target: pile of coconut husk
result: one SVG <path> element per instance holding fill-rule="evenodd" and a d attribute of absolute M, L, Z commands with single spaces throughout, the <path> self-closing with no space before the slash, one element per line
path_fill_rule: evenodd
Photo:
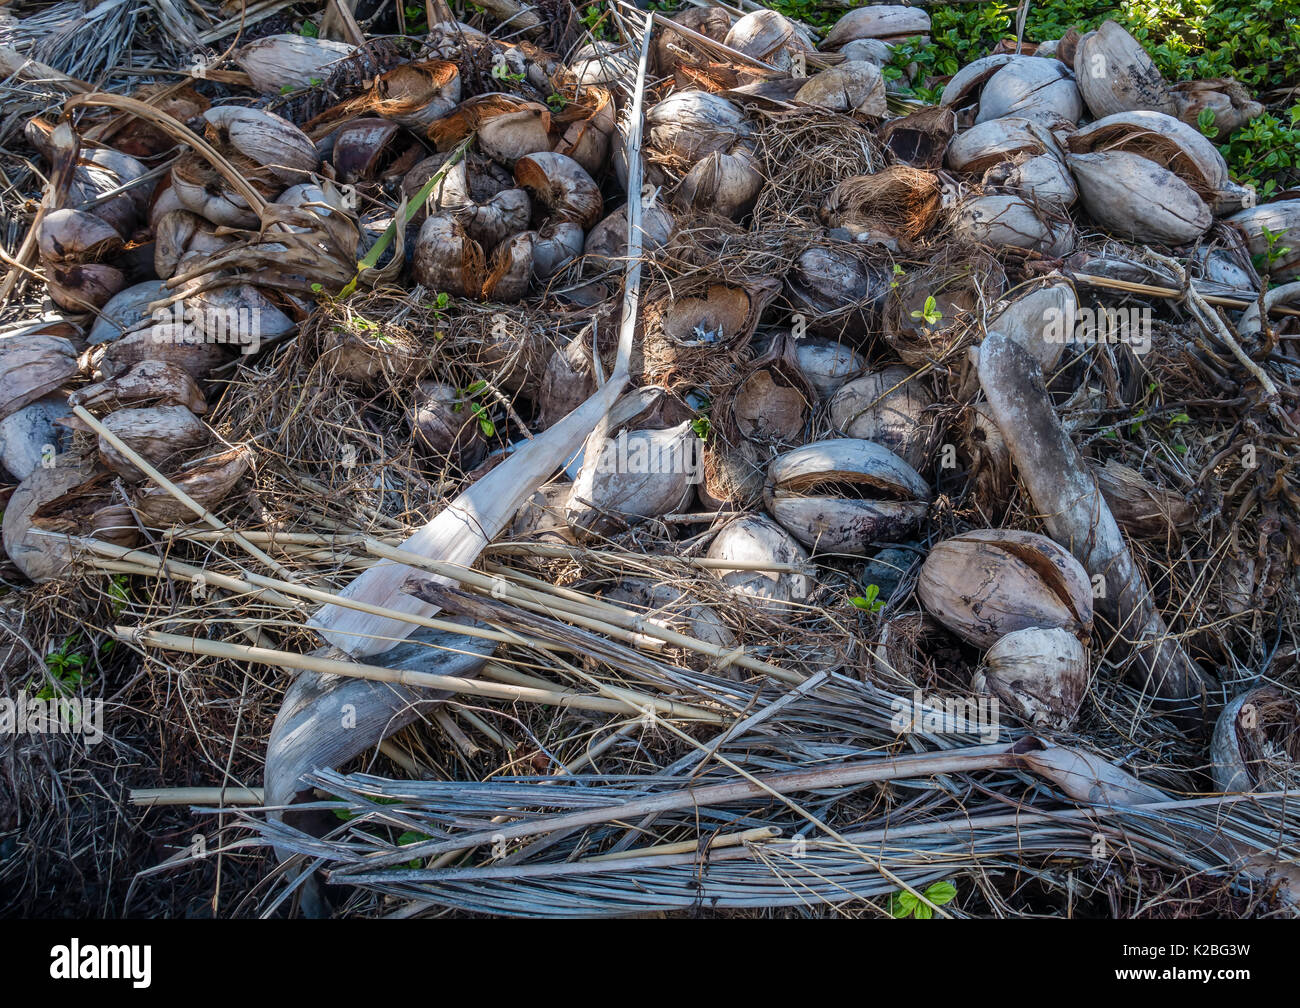
<path fill-rule="evenodd" d="M 376 5 L 330 3 L 306 32 L 272 4 L 256 27 L 157 6 L 205 40 L 139 56 L 135 15 L 119 47 L 152 81 L 87 62 L 79 46 L 25 43 L 9 86 L 63 88 L 0 140 L 33 166 L 9 246 L 0 364 L 0 462 L 12 478 L 3 532 L 13 588 L 3 599 L 4 690 L 105 699 L 112 756 L 69 733 L 1 736 L 0 871 L 22 909 L 48 907 L 52 836 L 89 850 L 123 822 L 130 893 L 96 892 L 104 911 L 190 913 L 220 886 L 219 914 L 575 916 L 694 911 L 1008 916 L 1294 915 L 1300 838 L 1284 813 L 1300 764 L 1296 560 L 1300 545 L 1300 355 L 1300 199 L 1259 204 L 1194 125 L 1202 108 L 1245 122 L 1262 110 L 1231 81 L 1166 83 L 1139 45 L 1115 24 L 975 60 L 926 107 L 884 75 L 894 47 L 930 32 L 920 7 L 853 9 L 824 35 L 756 5 L 648 13 L 615 0 L 585 27 L 568 4 L 496 2 L 463 23 L 438 2 L 419 32 Z M 42 53 L 71 84 L 31 70 Z"/>

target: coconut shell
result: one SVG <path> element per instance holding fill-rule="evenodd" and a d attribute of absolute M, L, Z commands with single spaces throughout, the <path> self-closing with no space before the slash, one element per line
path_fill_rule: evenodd
<path fill-rule="evenodd" d="M 11 561 L 31 580 L 41 582 L 60 576 L 70 563 L 70 552 L 62 541 L 56 538 L 34 533 L 32 525 L 33 514 L 43 505 L 61 496 L 90 478 L 96 469 L 93 460 L 70 454 L 54 456 L 51 465 L 38 467 L 22 481 L 7 502 L 3 517 L 3 545 Z"/>
<path fill-rule="evenodd" d="M 538 229 L 533 246 L 533 276 L 540 281 L 547 280 L 567 267 L 582 254 L 584 242 L 584 231 L 581 225 L 573 221 L 551 218 Z"/>
<path fill-rule="evenodd" d="M 466 235 L 464 228 L 448 215 L 438 214 L 427 218 L 421 228 L 416 241 L 412 272 L 414 279 L 429 290 L 440 291 L 467 298 L 478 298 L 486 275 L 486 263 L 482 247 Z"/>
<path fill-rule="evenodd" d="M 715 646 L 730 648 L 735 645 L 735 636 L 711 607 L 695 603 L 682 591 L 670 585 L 637 578 L 626 578 L 603 594 L 604 601 L 635 608 L 643 618 L 658 625 Z"/>
<path fill-rule="evenodd" d="M 1067 139 L 1067 147 L 1075 154 L 1123 151 L 1140 155 L 1173 172 L 1216 210 L 1239 209 L 1241 197 L 1230 178 L 1226 162 L 1215 145 L 1196 128 L 1161 112 L 1138 110 L 1108 116 L 1081 128 Z"/>
<path fill-rule="evenodd" d="M 977 124 L 1009 116 L 1021 117 L 1041 122 L 1050 128 L 1077 124 L 1083 109 L 1082 100 L 1070 70 L 1057 60 L 1037 57 L 1023 57 L 1000 69 L 988 80 L 981 93 Z"/>
<path fill-rule="evenodd" d="M 733 431 L 724 436 L 715 429 L 703 452 L 703 480 L 698 489 L 701 502 L 705 509 L 718 511 L 727 510 L 738 510 L 753 506 L 761 499 L 764 484 L 765 456 L 755 444 L 742 438 Z"/>
<path fill-rule="evenodd" d="M 73 264 L 99 261 L 107 257 L 120 255 L 122 248 L 122 238 L 113 227 L 92 213 L 69 209 L 57 209 L 49 212 L 41 221 L 37 241 L 39 252 L 44 262 L 56 264 Z"/>
<path fill-rule="evenodd" d="M 684 210 L 715 213 L 735 220 L 748 211 L 762 189 L 765 180 L 753 152 L 744 144 L 738 143 L 728 152 L 712 152 L 694 164 L 673 193 L 672 202 L 674 207 Z"/>
<path fill-rule="evenodd" d="M 586 236 L 583 252 L 588 263 L 599 269 L 621 268 L 626 257 L 628 231 L 627 210 L 625 206 L 604 217 Z M 642 208 L 642 246 L 644 252 L 651 253 L 665 246 L 675 230 L 675 221 L 671 213 L 656 201 L 651 206 Z"/>
<path fill-rule="evenodd" d="M 1069 164 L 1078 184 L 1080 200 L 1092 218 L 1111 233 L 1134 240 L 1179 244 L 1190 243 L 1200 237 L 1214 223 L 1210 209 L 1191 187 L 1172 172 L 1137 154 L 1123 151 L 1068 156 Z"/>
<path fill-rule="evenodd" d="M 682 163 L 691 164 L 711 153 L 728 151 L 741 139 L 749 135 L 750 131 L 738 106 L 719 95 L 697 90 L 677 91 L 653 106 L 646 113 L 645 126 L 647 143 L 655 155 L 676 159 Z"/>
<path fill-rule="evenodd" d="M 798 102 L 834 111 L 880 117 L 887 113 L 885 81 L 880 68 L 872 63 L 864 61 L 850 61 L 813 75 L 800 89 L 795 97 Z"/>
<path fill-rule="evenodd" d="M 68 434 L 55 425 L 55 421 L 67 415 L 69 408 L 67 397 L 57 393 L 32 402 L 0 421 L 0 466 L 18 481 L 26 479 L 32 472 L 65 448 Z"/>
<path fill-rule="evenodd" d="M 77 390 L 67 400 L 67 406 L 81 405 L 85 407 L 106 406 L 112 408 L 146 405 L 181 405 L 198 416 L 208 411 L 204 395 L 192 376 L 177 365 L 161 360 L 143 360 L 121 375 Z"/>
<path fill-rule="evenodd" d="M 693 495 L 695 483 L 700 479 L 699 440 L 687 420 L 672 429 L 626 431 L 613 438 L 588 443 L 582 467 L 575 480 L 567 512 L 569 526 L 589 532 L 607 532 L 626 524 L 682 510 Z"/>
<path fill-rule="evenodd" d="M 974 101 L 983 85 L 1004 67 L 1026 57 L 1005 53 L 999 53 L 977 59 L 958 70 L 945 85 L 940 100 L 940 105 L 959 109 Z"/>
<path fill-rule="evenodd" d="M 929 35 L 931 27 L 931 18 L 922 8 L 894 5 L 873 5 L 851 10 L 841 16 L 826 35 L 821 45 L 824 50 L 839 50 L 851 41 L 862 39 L 885 39 L 897 41 Z"/>
<path fill-rule="evenodd" d="M 585 85 L 581 92 L 582 103 L 570 102 L 565 116 L 558 117 L 562 126 L 570 109 L 584 114 L 567 122 L 560 140 L 553 147 L 555 152 L 572 158 L 594 177 L 601 174 L 607 166 L 614 132 L 614 99 L 607 89 L 594 85 Z"/>
<path fill-rule="evenodd" d="M 1066 730 L 1073 723 L 1087 690 L 1089 678 L 1089 665 L 1086 651 L 1076 636 L 1063 628 L 1035 628 L 1014 631 L 997 640 L 988 650 L 983 667 L 973 682 L 975 690 L 996 696 L 1003 707 L 1032 729 Z"/>
<path fill-rule="evenodd" d="M 453 387 L 439 382 L 426 381 L 419 384 L 416 398 L 411 410 L 410 421 L 417 444 L 438 462 L 450 461 L 468 470 L 478 465 L 487 453 L 487 443 L 473 410 L 467 407 L 466 398 Z"/>
<path fill-rule="evenodd" d="M 987 323 L 986 331 L 1006 333 L 1039 361 L 1045 375 L 1050 379 L 1062 356 L 1066 344 L 1072 342 L 1078 317 L 1078 298 L 1073 286 L 1058 273 L 1050 275 L 1032 289 L 1022 292 L 1013 300 L 1001 307 L 999 312 Z"/>
<path fill-rule="evenodd" d="M 206 378 L 213 369 L 229 360 L 231 355 L 223 345 L 208 340 L 191 325 L 160 324 L 152 326 L 116 340 L 100 348 L 92 357 L 93 363 L 102 376 L 111 378 L 124 374 L 143 361 L 161 361 L 178 367 L 196 379 Z"/>
<path fill-rule="evenodd" d="M 808 560 L 807 554 L 794 538 L 765 515 L 747 515 L 733 520 L 723 527 L 714 539 L 707 553 L 710 559 L 735 562 L 770 563 L 781 565 L 802 564 Z M 764 612 L 778 614 L 789 611 L 791 603 L 800 603 L 806 600 L 812 591 L 813 583 L 807 575 L 801 573 L 715 568 L 712 572 L 737 595 Z"/>
<path fill-rule="evenodd" d="M 310 87 L 313 81 L 324 81 L 332 71 L 332 65 L 353 55 L 356 50 L 352 45 L 321 38 L 314 38 L 294 33 L 267 36 L 242 46 L 234 60 L 249 77 L 254 89 L 264 95 L 277 96 L 288 90 Z"/>
<path fill-rule="evenodd" d="M 555 218 L 577 224 L 585 230 L 593 226 L 600 218 L 603 208 L 603 202 L 599 187 L 581 165 L 567 156 L 550 151 L 525 155 L 515 163 L 515 180 Z"/>
<path fill-rule="evenodd" d="M 157 467 L 178 452 L 205 444 L 213 437 L 207 426 L 182 405 L 121 409 L 110 414 L 102 420 L 103 425 L 147 461 Z M 148 477 L 102 436 L 99 440 L 100 456 L 106 466 L 130 482 L 144 480 Z"/>
<path fill-rule="evenodd" d="M 154 268 L 160 279 L 168 279 L 174 275 L 183 261 L 190 257 L 215 253 L 228 246 L 231 240 L 215 235 L 215 227 L 210 221 L 188 210 L 178 209 L 164 214 L 155 226 Z M 115 300 L 128 292 L 124 290 Z"/>
<path fill-rule="evenodd" d="M 173 164 L 171 174 L 171 190 L 181 207 L 199 215 L 214 224 L 242 228 L 256 228 L 259 224 L 259 218 L 243 197 L 229 188 L 229 183 L 214 167 L 195 151 L 185 151 Z M 260 179 L 248 178 L 250 185 L 266 198 L 274 196 L 278 186 L 272 186 Z M 247 165 L 250 171 L 257 167 L 249 161 Z"/>
<path fill-rule="evenodd" d="M 1062 212 L 1076 201 L 1078 193 L 1073 177 L 1065 163 L 1054 152 L 1031 156 L 1023 152 L 985 171 L 983 182 L 986 190 L 994 192 L 1008 192 L 1022 197 L 1032 203 L 1047 206 Z"/>
<path fill-rule="evenodd" d="M 92 345 L 110 342 L 119 338 L 150 316 L 150 304 L 164 298 L 170 293 L 160 281 L 147 281 L 126 288 L 113 297 L 101 310 L 94 322 L 87 337 L 87 342 Z"/>
<path fill-rule="evenodd" d="M 805 547 L 824 553 L 866 554 L 875 542 L 906 539 L 925 515 L 931 494 L 923 479 L 897 455 L 869 441 L 843 438 L 814 442 L 777 456 L 769 466 L 764 494 L 767 512 Z"/>
<path fill-rule="evenodd" d="M 1179 120 L 1199 130 L 1198 124 L 1201 115 L 1207 110 L 1214 114 L 1214 124 L 1218 131 L 1217 137 L 1225 138 L 1264 113 L 1265 109 L 1240 82 L 1227 78 L 1180 82 L 1171 85 L 1177 103 Z"/>
<path fill-rule="evenodd" d="M 92 537 L 121 547 L 134 547 L 141 539 L 139 528 L 129 506 L 121 500 L 114 486 L 118 477 L 110 472 L 96 471 L 90 478 L 40 506 L 32 515 L 32 527 L 48 533 Z"/>
<path fill-rule="evenodd" d="M 454 111 L 433 123 L 429 129 L 429 135 L 440 151 L 451 150 L 473 131 L 477 131 L 477 144 L 480 150 L 502 165 L 514 167 L 519 158 L 551 150 L 551 114 L 546 105 L 529 101 L 509 94 L 487 93 L 463 101 Z"/>
<path fill-rule="evenodd" d="M 314 145 L 302 130 L 287 120 L 268 111 L 229 104 L 212 107 L 204 112 L 209 138 L 224 149 L 239 153 L 284 185 L 303 182 L 319 165 L 319 158 Z"/>
<path fill-rule="evenodd" d="M 1145 109 L 1177 116 L 1178 106 L 1177 100 L 1148 54 L 1130 34 L 1114 22 L 1107 20 L 1095 31 L 1082 36 L 1076 48 L 1073 67 L 1080 92 L 1093 118 L 1098 119 L 1117 113 Z"/>
<path fill-rule="evenodd" d="M 986 402 L 980 400 L 969 408 L 962 425 L 963 449 L 968 460 L 975 497 L 987 513 L 1001 513 L 1008 503 L 1013 486 L 1010 450 Z"/>
<path fill-rule="evenodd" d="M 394 146 L 401 130 L 396 124 L 384 119 L 367 117 L 351 121 L 338 129 L 334 137 L 332 159 L 338 181 L 348 184 L 372 180 L 379 176 L 381 168 L 394 157 Z"/>
<path fill-rule="evenodd" d="M 813 51 L 813 45 L 805 32 L 791 20 L 776 12 L 764 9 L 747 14 L 737 20 L 724 38 L 724 44 L 769 65 L 782 72 L 789 71 L 793 64 L 792 53 Z"/>
<path fill-rule="evenodd" d="M 849 382 L 838 390 L 829 402 L 829 416 L 834 429 L 847 437 L 874 442 L 896 454 L 915 470 L 924 466 L 933 421 L 926 414 L 934 399 L 905 367 L 896 366 L 866 374 Z"/>
<path fill-rule="evenodd" d="M 794 311 L 804 316 L 809 330 L 833 336 L 865 334 L 873 320 L 876 307 L 890 288 L 886 272 L 876 259 L 858 243 L 836 241 L 813 245 L 798 255 L 785 278 L 785 295 Z"/>
<path fill-rule="evenodd" d="M 952 230 L 960 240 L 970 243 L 1035 252 L 1053 258 L 1062 258 L 1075 248 L 1076 235 L 1069 221 L 1061 218 L 1049 208 L 1036 208 L 1018 195 L 990 195 L 966 200 L 955 209 L 952 218 Z"/>
<path fill-rule="evenodd" d="M 1049 151 L 1049 144 L 1043 130 L 1024 117 L 1009 117 L 983 122 L 961 133 L 949 144 L 946 155 L 947 166 L 953 171 L 981 173 L 1020 154 L 1037 155 Z"/>
<path fill-rule="evenodd" d="M 1262 271 L 1267 272 L 1274 281 L 1285 282 L 1300 279 L 1300 199 L 1290 199 L 1260 205 L 1236 214 L 1228 219 L 1245 237 L 1251 255 L 1265 257 L 1271 252 L 1275 255 L 1274 261 L 1263 265 Z M 1265 236 L 1265 230 L 1273 234 L 1276 240 L 1272 244 Z"/>
<path fill-rule="evenodd" d="M 675 32 L 667 26 L 657 27 L 653 50 L 656 69 L 661 76 L 671 75 L 682 62 L 694 61 L 697 43 L 679 32 Z M 670 16 L 671 21 L 717 42 L 723 42 L 731 25 L 731 20 L 726 11 L 719 7 L 691 7 Z"/>
<path fill-rule="evenodd" d="M 958 636 L 977 647 L 989 647 L 1006 634 L 1032 627 L 1066 629 L 1086 643 L 1092 632 L 1092 584 L 1083 568 L 1068 551 L 1041 535 L 1010 530 L 988 529 L 968 532 L 936 544 L 922 566 L 917 585 L 917 593 L 927 611 Z"/>
<path fill-rule="evenodd" d="M 1212 773 L 1217 790 L 1224 793 L 1243 793 L 1255 790 L 1281 790 L 1293 787 L 1300 767 L 1300 708 L 1295 699 L 1276 687 L 1263 686 L 1242 693 L 1229 702 L 1219 714 L 1211 744 Z"/>
<path fill-rule="evenodd" d="M 254 453 L 248 446 L 238 445 L 215 455 L 196 460 L 169 474 L 169 479 L 195 501 L 210 511 L 214 511 L 229 495 L 239 480 L 250 468 Z M 132 496 L 134 507 L 146 523 L 158 529 L 195 521 L 195 515 L 163 488 L 147 483 L 137 489 Z"/>
<path fill-rule="evenodd" d="M 1094 468 L 1093 473 L 1100 491 L 1120 527 L 1132 538 L 1174 541 L 1191 525 L 1195 517 L 1195 510 L 1185 495 L 1166 490 L 1150 483 L 1138 471 L 1109 459 L 1104 466 Z"/>
<path fill-rule="evenodd" d="M 728 426 L 744 438 L 758 442 L 795 443 L 804 431 L 817 398 L 815 392 L 799 367 L 794 348 L 795 340 L 781 333 L 774 341 L 769 351 L 743 371 L 730 397 L 719 406 L 727 415 Z"/>
<path fill-rule="evenodd" d="M 524 297 L 529 289 L 533 273 L 533 248 L 537 233 L 528 231 L 516 235 L 500 243 L 493 252 L 487 266 L 487 275 L 483 283 L 481 295 L 484 300 L 506 303 L 515 303 Z"/>
<path fill-rule="evenodd" d="M 456 112 L 463 92 L 458 64 L 443 59 L 403 62 L 376 77 L 369 91 L 329 110 L 307 124 L 308 130 L 316 136 L 326 132 L 338 124 L 359 116 L 376 116 L 387 119 L 412 130 L 432 129 Z M 459 139 L 452 139 L 442 150 L 455 146 Z M 462 136 L 475 126 L 471 118 Z M 465 36 L 470 36 L 474 30 L 464 27 Z"/>
<path fill-rule="evenodd" d="M 795 353 L 799 367 L 820 399 L 825 399 L 833 394 L 848 381 L 860 375 L 866 369 L 866 359 L 856 350 L 833 339 L 822 337 L 809 337 L 795 342 Z"/>
<path fill-rule="evenodd" d="M 76 347 L 68 340 L 58 336 L 38 332 L 0 338 L 0 421 L 58 388 L 74 376 L 79 371 Z"/>
<path fill-rule="evenodd" d="M 534 541 L 568 543 L 576 542 L 576 538 L 570 533 L 565 518 L 565 509 L 572 494 L 572 484 L 567 478 L 549 483 L 540 489 L 518 510 L 507 533 L 512 541 Z"/>

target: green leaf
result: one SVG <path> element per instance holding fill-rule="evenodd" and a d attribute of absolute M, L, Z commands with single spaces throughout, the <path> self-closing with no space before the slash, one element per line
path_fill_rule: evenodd
<path fill-rule="evenodd" d="M 920 904 L 916 897 L 912 893 L 905 891 L 900 891 L 893 894 L 891 898 L 890 913 L 894 918 L 903 918 L 911 916 Z"/>
<path fill-rule="evenodd" d="M 1197 125 L 1201 132 L 1208 138 L 1213 138 L 1217 136 L 1219 131 L 1215 124 L 1215 113 L 1213 109 L 1206 107 L 1200 112 L 1197 119 Z"/>
<path fill-rule="evenodd" d="M 300 31 L 301 36 L 311 38 L 319 38 L 319 31 L 316 25 L 309 20 L 305 20 L 302 25 Z"/>
<path fill-rule="evenodd" d="M 937 906 L 942 906 L 952 901 L 957 896 L 957 888 L 952 882 L 942 881 L 933 884 L 924 891 L 924 895 L 929 901 Z"/>

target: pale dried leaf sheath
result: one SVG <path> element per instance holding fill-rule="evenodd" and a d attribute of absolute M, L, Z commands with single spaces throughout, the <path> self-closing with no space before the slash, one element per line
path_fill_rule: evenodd
<path fill-rule="evenodd" d="M 1119 529 L 1086 464 L 1053 409 L 1036 360 L 1014 340 L 1003 333 L 991 332 L 980 347 L 978 374 L 995 419 L 1007 443 L 1018 470 L 1052 538 L 1068 548 L 1092 577 L 1102 576 L 1106 593 L 1095 600 L 1096 609 L 1117 627 L 1119 638 L 1134 649 L 1144 681 L 1136 684 L 1184 715 L 1196 713 L 1204 698 L 1218 685 L 1192 662 L 1177 639 L 1169 633 Z"/>

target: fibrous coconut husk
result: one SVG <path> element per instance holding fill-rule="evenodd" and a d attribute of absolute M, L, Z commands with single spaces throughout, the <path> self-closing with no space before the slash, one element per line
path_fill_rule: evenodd
<path fill-rule="evenodd" d="M 775 281 L 759 278 L 747 284 L 722 283 L 705 274 L 649 290 L 641 315 L 643 366 L 646 379 L 672 389 L 679 385 L 694 387 L 710 384 L 710 374 L 728 374 L 745 349 L 766 308 L 779 289 Z"/>
<path fill-rule="evenodd" d="M 893 165 L 873 174 L 845 178 L 827 198 L 823 208 L 823 217 L 829 227 L 845 227 L 854 236 L 883 233 L 904 243 L 911 243 L 929 231 L 939 216 L 941 203 L 940 183 L 933 173 L 901 165 Z"/>

